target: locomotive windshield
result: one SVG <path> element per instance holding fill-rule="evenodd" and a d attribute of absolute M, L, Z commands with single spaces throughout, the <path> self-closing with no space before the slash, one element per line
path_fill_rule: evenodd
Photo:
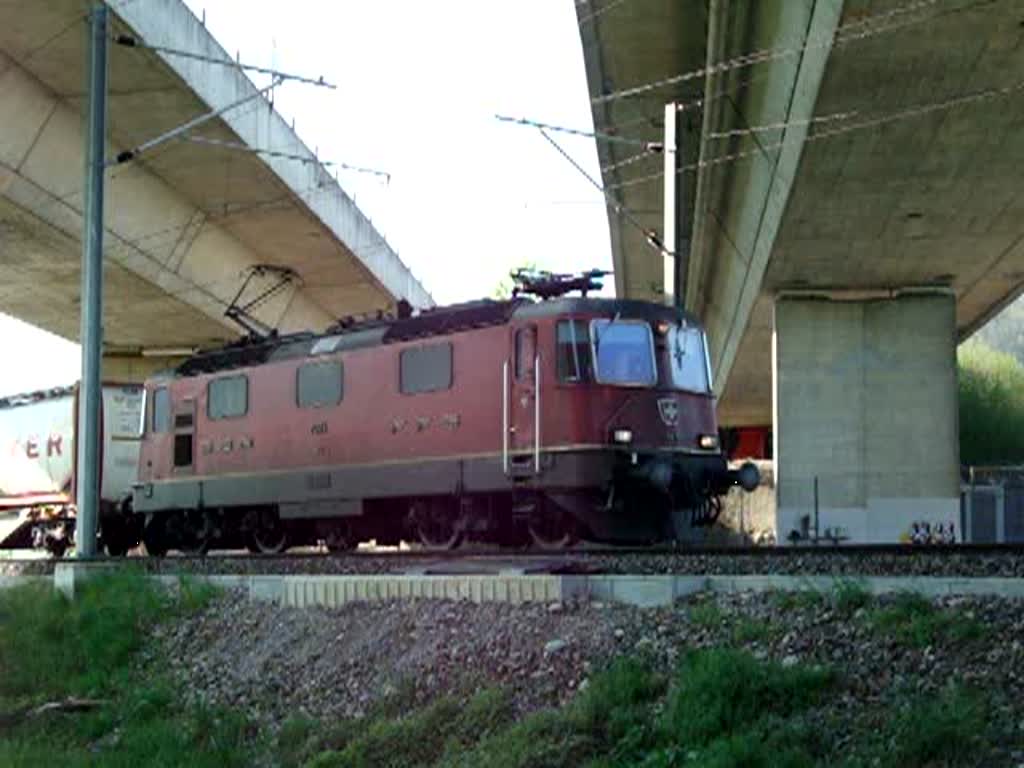
<path fill-rule="evenodd" d="M 654 357 L 653 337 L 650 326 L 646 322 L 628 321 L 612 321 L 600 319 L 592 322 L 592 342 L 594 353 L 596 378 L 600 383 L 651 386 L 657 384 L 657 373 Z"/>
<path fill-rule="evenodd" d="M 670 327 L 666 336 L 672 383 L 675 388 L 704 393 L 710 390 L 709 368 L 703 331 L 699 328 L 678 325 Z"/>

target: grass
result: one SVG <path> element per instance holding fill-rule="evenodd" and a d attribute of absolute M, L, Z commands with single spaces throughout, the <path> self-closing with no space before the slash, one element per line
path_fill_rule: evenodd
<path fill-rule="evenodd" d="M 976 619 L 961 612 L 949 609 L 942 611 L 926 598 L 912 593 L 901 593 L 884 603 L 879 604 L 867 613 L 866 620 L 873 630 L 891 637 L 899 643 L 910 647 L 921 648 L 941 642 L 966 643 L 981 638 L 986 633 L 983 624 Z"/>
<path fill-rule="evenodd" d="M 973 762 L 976 758 L 978 749 L 983 746 L 987 723 L 986 710 L 983 699 L 960 686 L 954 685 L 944 690 L 939 697 L 915 698 L 899 709 L 888 730 L 890 747 L 889 764 L 895 766 L 957 765 Z"/>
<path fill-rule="evenodd" d="M 815 589 L 809 588 L 790 591 L 776 590 L 769 593 L 774 606 L 781 611 L 807 611 L 819 609 L 825 602 L 827 596 Z"/>
<path fill-rule="evenodd" d="M 953 683 L 936 696 L 915 696 L 893 703 L 891 715 L 873 737 L 863 739 L 843 765 L 849 768 L 875 767 L 882 768 L 929 768 L 933 766 L 978 766 L 992 728 L 986 701 L 983 696 Z"/>
<path fill-rule="evenodd" d="M 692 605 L 689 609 L 689 618 L 693 625 L 701 629 L 712 630 L 717 628 L 724 622 L 725 618 L 719 606 L 712 600 L 703 600 Z"/>
<path fill-rule="evenodd" d="M 689 655 L 677 672 L 675 684 L 667 699 L 664 716 L 664 726 L 673 737 L 685 744 L 708 744 L 737 728 L 756 723 L 770 713 L 774 716 L 785 718 L 807 709 L 819 701 L 833 682 L 833 674 L 826 669 L 800 666 L 785 668 L 775 663 L 759 661 L 747 653 L 729 650 L 711 650 Z"/>
<path fill-rule="evenodd" d="M 770 593 L 770 598 L 777 610 L 806 612 L 820 609 L 829 604 L 841 617 L 850 618 L 860 609 L 872 605 L 873 597 L 862 583 L 854 579 L 841 578 L 836 580 L 831 590 L 827 592 L 819 590 L 808 584 L 806 588 L 790 591 L 774 591 Z"/>
<path fill-rule="evenodd" d="M 689 609 L 689 619 L 695 627 L 710 631 L 721 629 L 727 634 L 727 642 L 732 645 L 740 646 L 764 641 L 770 638 L 779 629 L 773 623 L 767 620 L 743 616 L 734 617 L 727 614 L 712 600 L 703 600 L 692 605 Z"/>
<path fill-rule="evenodd" d="M 6 699 L 36 700 L 57 695 L 103 694 L 140 645 L 146 627 L 155 623 L 168 603 L 142 579 L 125 573 L 99 576 L 81 586 L 78 600 L 68 601 L 48 587 L 35 586 L 10 589 L 0 594 L 0 695 Z"/>
<path fill-rule="evenodd" d="M 0 732 L 0 764 L 7 766 L 67 765 L 96 766 L 227 766 L 248 764 L 254 739 L 249 724 L 236 713 L 211 707 L 187 706 L 180 699 L 180 689 L 164 676 L 138 668 L 136 655 L 155 623 L 204 607 L 216 592 L 207 586 L 184 579 L 174 595 L 160 589 L 135 572 L 101 574 L 81 585 L 73 602 L 46 587 L 30 586 L 0 591 L 0 712 L 11 716 L 41 703 L 74 697 L 94 700 L 100 704 L 82 713 L 45 715 L 23 719 L 9 716 L 10 724 Z"/>
<path fill-rule="evenodd" d="M 851 579 L 839 579 L 834 586 L 832 592 L 832 604 L 835 611 L 841 616 L 847 618 L 853 617 L 859 610 L 868 608 L 874 601 L 873 596 L 861 582 Z"/>
<path fill-rule="evenodd" d="M 294 751 L 286 765 L 313 768 L 351 768 L 400 766 L 450 768 L 613 768 L 621 766 L 666 767 L 688 763 L 704 766 L 804 766 L 813 764 L 817 742 L 800 718 L 832 688 L 833 675 L 825 669 L 800 667 L 788 668 L 758 660 L 742 650 L 699 650 L 688 655 L 671 677 L 663 676 L 642 659 L 622 658 L 591 678 L 589 685 L 566 708 L 546 710 L 515 720 L 509 699 L 496 691 L 482 691 L 461 707 L 451 700 L 442 700 L 396 720 L 375 715 L 344 725 L 345 738 L 317 738 L 307 723 L 294 723 L 281 737 L 302 742 L 302 750 Z"/>
<path fill-rule="evenodd" d="M 778 631 L 777 627 L 771 621 L 746 617 L 740 617 L 731 623 L 731 640 L 734 645 L 744 645 L 750 643 L 757 643 L 766 641 Z"/>

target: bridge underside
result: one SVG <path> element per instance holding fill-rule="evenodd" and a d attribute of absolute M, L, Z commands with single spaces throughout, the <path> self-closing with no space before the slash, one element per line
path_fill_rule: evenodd
<path fill-rule="evenodd" d="M 302 280 L 259 308 L 258 319 L 284 331 L 321 328 L 339 316 L 388 308 L 403 297 L 416 306 L 430 306 L 432 300 L 380 235 L 265 98 L 258 97 L 195 130 L 203 138 L 300 155 L 306 162 L 181 140 L 169 141 L 130 163 L 113 167 L 107 177 L 104 326 L 106 351 L 118 354 L 144 349 L 212 345 L 238 336 L 238 329 L 223 316 L 249 267 L 261 263 L 293 268 Z M 85 4 L 79 0 L 9 0 L 0 5 L 0 303 L 0 310 L 71 339 L 77 339 L 81 249 L 86 41 Z M 255 94 L 256 86 L 238 69 L 111 44 L 108 155 L 137 146 L 200 115 Z M 146 42 L 222 59 L 231 58 L 178 0 L 136 0 L 113 6 L 113 32 L 130 34 Z M 269 285 L 270 280 L 255 280 L 251 296 Z"/>
<path fill-rule="evenodd" d="M 660 140 L 662 105 L 673 100 L 685 103 L 700 166 L 683 173 L 692 193 L 694 242 L 687 280 L 686 305 L 706 321 L 711 342 L 723 424 L 772 424 L 772 312 L 779 295 L 879 299 L 906 288 L 946 289 L 955 296 L 955 336 L 964 339 L 1019 294 L 1024 284 L 1024 191 L 1018 178 L 1024 157 L 1024 12 L 1018 0 L 907 2 L 872 0 L 814 0 L 808 3 L 768 0 L 754 4 L 719 0 L 697 5 L 682 19 L 676 2 L 623 3 L 580 25 L 592 98 L 723 62 L 733 62 L 696 77 L 593 105 L 596 130 L 647 140 Z M 654 155 L 604 172 L 604 184 L 649 227 L 661 232 L 662 159 Z M 615 269 L 626 277 L 617 285 L 622 296 L 661 296 L 661 258 L 611 209 Z M 627 144 L 598 142 L 603 166 L 615 166 L 637 150 Z M 737 57 L 764 51 L 760 63 L 741 67 Z"/>

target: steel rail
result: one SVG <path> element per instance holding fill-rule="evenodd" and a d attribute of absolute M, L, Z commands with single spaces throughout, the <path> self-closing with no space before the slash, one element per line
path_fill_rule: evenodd
<path fill-rule="evenodd" d="M 785 559 L 791 557 L 841 556 L 851 558 L 882 555 L 917 556 L 989 555 L 1024 556 L 1024 543 L 969 543 L 924 545 L 900 544 L 825 545 L 716 547 L 628 546 L 587 546 L 554 552 L 542 549 L 476 548 L 445 550 L 430 549 L 373 551 L 361 550 L 346 553 L 304 552 L 269 554 L 229 551 L 215 552 L 200 556 L 175 553 L 159 558 L 143 555 L 123 557 L 91 557 L 87 562 L 121 563 L 213 561 L 326 560 L 401 560 L 427 558 L 446 560 L 477 559 L 579 558 L 657 556 L 696 557 L 751 557 L 763 559 Z M 35 557 L 31 558 L 0 558 L 0 570 L 5 565 L 18 565 L 60 562 L 56 560 Z"/>

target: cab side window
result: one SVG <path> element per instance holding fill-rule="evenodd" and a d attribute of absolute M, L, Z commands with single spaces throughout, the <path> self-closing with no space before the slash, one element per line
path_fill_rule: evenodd
<path fill-rule="evenodd" d="M 315 408 L 338 405 L 343 397 L 344 371 L 341 361 L 329 361 L 309 363 L 302 365 L 297 369 L 297 403 L 300 408 Z"/>
<path fill-rule="evenodd" d="M 451 342 L 403 349 L 400 354 L 400 390 L 402 394 L 417 394 L 451 389 L 453 379 L 453 352 Z"/>
<path fill-rule="evenodd" d="M 563 320 L 558 322 L 556 332 L 556 367 L 559 381 L 571 383 L 588 382 L 593 380 L 591 348 L 588 323 L 581 320 Z"/>
<path fill-rule="evenodd" d="M 153 391 L 151 428 L 153 433 L 164 433 L 169 431 L 170 427 L 170 395 L 167 387 L 161 387 Z"/>
<path fill-rule="evenodd" d="M 248 379 L 244 374 L 216 379 L 209 382 L 207 409 L 209 419 L 214 420 L 236 418 L 246 415 L 248 408 Z"/>

